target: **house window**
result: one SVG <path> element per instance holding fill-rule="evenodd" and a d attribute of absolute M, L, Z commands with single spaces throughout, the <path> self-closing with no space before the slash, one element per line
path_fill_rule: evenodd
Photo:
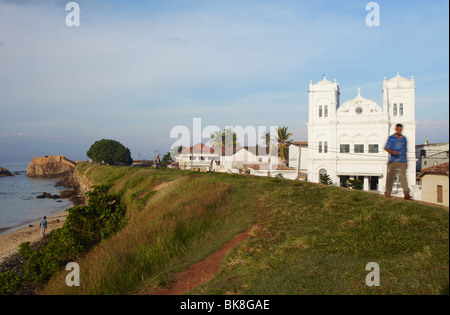
<path fill-rule="evenodd" d="M 362 144 L 355 144 L 354 147 L 354 152 L 357 153 L 364 153 L 364 145 Z"/>
<path fill-rule="evenodd" d="M 328 107 L 326 104 L 324 107 L 324 117 L 328 117 Z"/>
<path fill-rule="evenodd" d="M 320 177 L 320 176 L 325 175 L 327 175 L 327 170 L 322 168 L 322 169 L 319 170 L 319 179 Z"/>
<path fill-rule="evenodd" d="M 324 153 L 327 153 L 328 151 L 328 143 L 326 140 L 324 143 Z"/>
<path fill-rule="evenodd" d="M 348 144 L 341 144 L 340 147 L 340 153 L 349 153 L 350 151 L 350 145 Z"/>
<path fill-rule="evenodd" d="M 397 105 L 395 102 L 393 109 L 393 115 L 397 115 Z"/>
<path fill-rule="evenodd" d="M 403 103 L 400 103 L 399 106 L 399 115 L 403 115 Z"/>
<path fill-rule="evenodd" d="M 323 152 L 322 143 L 323 142 L 319 142 L 319 153 L 322 153 Z"/>
<path fill-rule="evenodd" d="M 323 110 L 321 105 L 320 107 L 319 105 L 319 117 L 322 117 L 322 110 Z"/>
<path fill-rule="evenodd" d="M 442 185 L 437 185 L 437 202 L 439 203 L 443 203 L 443 192 L 442 187 L 443 189 Z"/>
<path fill-rule="evenodd" d="M 377 144 L 369 144 L 369 153 L 379 153 L 379 145 Z"/>

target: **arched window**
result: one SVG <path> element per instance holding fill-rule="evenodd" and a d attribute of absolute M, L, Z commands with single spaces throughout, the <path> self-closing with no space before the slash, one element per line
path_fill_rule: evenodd
<path fill-rule="evenodd" d="M 322 169 L 319 170 L 319 179 L 320 177 L 320 176 L 325 175 L 327 175 L 327 170 L 322 168 Z"/>

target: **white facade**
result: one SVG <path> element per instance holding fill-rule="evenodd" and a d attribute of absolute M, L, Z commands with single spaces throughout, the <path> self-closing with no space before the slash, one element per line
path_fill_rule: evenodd
<path fill-rule="evenodd" d="M 308 143 L 304 142 L 292 141 L 289 146 L 289 162 L 288 166 L 296 170 L 297 178 L 294 179 L 304 180 L 308 179 L 307 178 L 307 170 L 308 162 L 307 158 L 308 150 Z"/>
<path fill-rule="evenodd" d="M 219 155 L 214 153 L 213 149 L 201 143 L 200 143 L 192 147 L 184 149 L 176 158 L 176 161 L 181 169 L 188 170 L 211 171 L 212 160 L 219 160 Z"/>
<path fill-rule="evenodd" d="M 363 181 L 365 190 L 377 190 L 384 193 L 387 168 L 388 154 L 384 149 L 388 137 L 394 133 L 396 124 L 400 122 L 403 126 L 403 134 L 408 140 L 408 168 L 407 172 L 408 182 L 412 189 L 415 184 L 415 131 L 416 127 L 415 114 L 415 86 L 413 77 L 409 80 L 398 75 L 389 81 L 385 78 L 383 84 L 383 102 L 382 106 L 371 100 L 363 98 L 359 88 L 357 97 L 340 105 L 340 91 L 338 83 L 329 81 L 325 78 L 316 84 L 310 83 L 309 90 L 308 154 L 307 168 L 308 172 L 308 181 L 319 182 L 321 174 L 328 174 L 335 185 L 346 186 L 347 179 L 359 179 Z"/>

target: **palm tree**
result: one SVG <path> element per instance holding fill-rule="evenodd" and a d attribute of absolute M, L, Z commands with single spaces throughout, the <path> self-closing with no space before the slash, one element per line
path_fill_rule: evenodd
<path fill-rule="evenodd" d="M 263 132 L 262 137 L 261 135 L 261 139 L 265 142 L 264 143 L 268 148 L 270 144 L 271 135 L 269 130 L 268 132 Z"/>
<path fill-rule="evenodd" d="M 210 141 L 211 147 L 215 149 L 220 147 L 222 144 L 222 133 L 219 129 L 212 134 L 211 135 L 211 143 Z"/>
<path fill-rule="evenodd" d="M 276 139 L 278 143 L 278 154 L 281 159 L 283 161 L 285 165 L 287 164 L 288 154 L 289 152 L 288 147 L 288 143 L 293 140 L 290 138 L 294 135 L 292 133 L 288 132 L 288 127 L 284 126 L 285 127 L 278 127 L 277 132 L 277 137 Z"/>
<path fill-rule="evenodd" d="M 223 132 L 219 130 L 210 135 L 211 140 L 210 145 L 215 149 L 225 148 L 228 149 L 232 149 L 240 145 L 237 141 L 237 134 L 231 128 L 227 128 Z"/>
<path fill-rule="evenodd" d="M 237 136 L 236 132 L 233 131 L 232 128 L 228 128 L 227 130 L 226 128 L 222 134 L 222 146 L 228 149 L 229 148 L 234 148 L 238 146 L 239 144 L 237 141 Z"/>

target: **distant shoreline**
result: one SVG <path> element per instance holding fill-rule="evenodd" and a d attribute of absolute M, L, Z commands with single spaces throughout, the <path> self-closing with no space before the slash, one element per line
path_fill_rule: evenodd
<path fill-rule="evenodd" d="M 29 228 L 29 225 L 33 225 L 34 228 L 36 222 L 38 222 L 39 223 L 42 218 L 41 216 L 41 218 L 29 219 L 16 225 L 7 227 L 0 228 L 0 236 L 10 234 L 18 230 L 25 228 Z M 49 211 L 47 215 L 46 214 L 47 218 L 49 218 L 53 216 L 56 216 L 61 213 L 74 206 L 75 205 L 71 204 L 63 208 L 55 210 Z"/>

